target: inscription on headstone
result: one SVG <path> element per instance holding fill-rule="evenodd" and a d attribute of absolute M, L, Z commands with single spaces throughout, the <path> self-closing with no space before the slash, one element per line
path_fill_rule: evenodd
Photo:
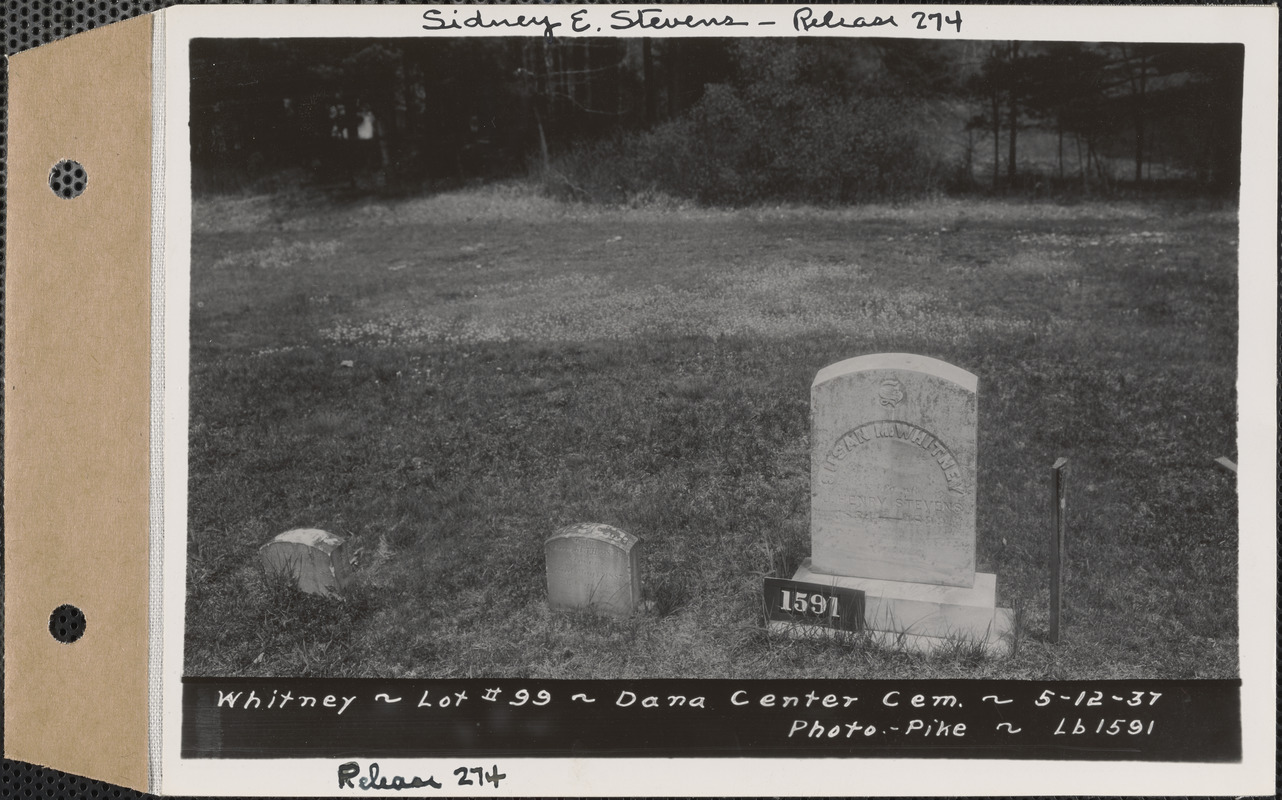
<path fill-rule="evenodd" d="M 353 572 L 343 538 L 319 529 L 296 529 L 282 533 L 260 548 L 260 559 L 266 571 L 272 574 L 282 573 L 290 576 L 300 590 L 311 594 L 336 595 L 352 581 Z"/>
<path fill-rule="evenodd" d="M 549 605 L 554 608 L 588 608 L 615 615 L 628 615 L 640 604 L 640 538 L 618 529 L 604 524 L 582 523 L 561 528 L 545 541 Z"/>
<path fill-rule="evenodd" d="M 842 361 L 818 372 L 811 389 L 812 455 L 812 569 L 828 574 L 965 587 L 974 585 L 977 382 L 973 374 L 945 362 L 911 354 L 876 354 Z"/>

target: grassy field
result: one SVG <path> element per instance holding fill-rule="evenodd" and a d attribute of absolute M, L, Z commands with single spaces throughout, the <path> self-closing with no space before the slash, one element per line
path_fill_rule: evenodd
<path fill-rule="evenodd" d="M 1213 466 L 1214 456 L 1235 457 L 1237 295 L 1236 212 L 1180 206 L 943 201 L 902 208 L 707 210 L 660 204 L 631 210 L 562 206 L 517 187 L 493 187 L 427 198 L 340 204 L 311 194 L 198 199 L 194 211 L 186 673 L 193 675 L 452 677 L 824 677 L 1181 678 L 1237 676 L 1237 504 L 1233 476 Z M 798 642 L 766 634 L 762 627 L 761 576 L 787 576 L 809 552 L 808 390 L 814 374 L 826 364 L 873 351 L 914 352 L 950 361 L 980 376 L 977 566 L 998 575 L 998 601 L 1020 615 L 1018 651 L 1008 660 L 983 659 L 967 648 L 926 657 L 853 643 Z M 541 541 L 561 525 L 585 521 L 610 523 L 644 538 L 646 612 L 624 621 L 548 610 Z M 343 601 L 301 595 L 260 572 L 256 548 L 290 527 L 319 527 L 346 536 L 358 560 L 356 583 Z M 1071 459 L 1066 637 L 1047 645 L 1048 468 L 1059 455 Z"/>

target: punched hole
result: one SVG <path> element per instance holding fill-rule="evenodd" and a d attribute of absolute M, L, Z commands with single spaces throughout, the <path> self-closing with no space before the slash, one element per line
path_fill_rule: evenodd
<path fill-rule="evenodd" d="M 55 194 L 65 199 L 70 199 L 81 195 L 87 186 L 87 171 L 77 162 L 70 159 L 57 162 L 51 169 L 49 176 L 49 185 Z"/>
<path fill-rule="evenodd" d="M 82 637 L 86 629 L 86 619 L 82 611 L 73 605 L 65 604 L 52 611 L 49 622 L 49 630 L 54 639 L 64 644 L 73 643 Z"/>

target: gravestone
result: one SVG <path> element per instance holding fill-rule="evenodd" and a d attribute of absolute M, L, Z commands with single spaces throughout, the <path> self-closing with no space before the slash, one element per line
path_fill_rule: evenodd
<path fill-rule="evenodd" d="M 996 608 L 996 575 L 975 572 L 977 376 L 943 361 L 912 354 L 872 354 L 830 365 L 818 373 L 811 388 L 811 555 L 792 578 L 796 581 L 863 591 L 864 628 L 882 640 L 899 642 L 915 649 L 930 649 L 950 640 L 976 641 L 995 654 L 1002 651 L 1014 620 L 1010 610 Z"/>
<path fill-rule="evenodd" d="M 899 354 L 878 354 L 847 360 L 820 370 L 811 387 L 813 568 L 824 573 L 969 587 L 974 583 L 976 432 L 976 376 L 949 364 L 925 357 Z"/>
<path fill-rule="evenodd" d="M 640 538 L 605 524 L 583 523 L 562 527 L 544 542 L 547 573 L 549 605 L 554 608 L 585 608 L 620 616 L 631 614 L 640 605 Z"/>
<path fill-rule="evenodd" d="M 268 574 L 286 574 L 302 592 L 336 597 L 350 583 L 354 575 L 344 541 L 341 537 L 319 529 L 295 529 L 280 534 L 260 549 L 260 559 Z"/>

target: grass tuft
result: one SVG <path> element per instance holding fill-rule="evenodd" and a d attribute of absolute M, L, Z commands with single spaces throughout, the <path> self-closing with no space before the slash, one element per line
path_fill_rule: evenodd
<path fill-rule="evenodd" d="M 653 608 L 655 614 L 660 618 L 668 617 L 682 610 L 689 604 L 693 594 L 692 582 L 686 575 L 679 573 L 665 575 L 657 584 L 654 589 Z"/>

